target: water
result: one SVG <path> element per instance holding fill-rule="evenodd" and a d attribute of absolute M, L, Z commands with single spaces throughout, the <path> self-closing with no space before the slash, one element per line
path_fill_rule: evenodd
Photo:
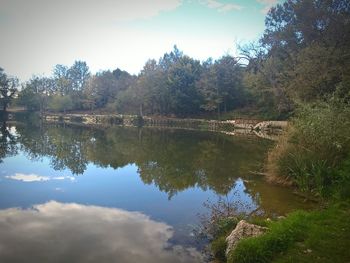
<path fill-rule="evenodd" d="M 193 234 L 193 228 L 198 222 L 198 214 L 208 212 L 203 204 L 207 201 L 214 203 L 221 197 L 237 203 L 236 212 L 265 214 L 271 216 L 284 214 L 295 209 L 307 206 L 287 189 L 269 185 L 251 171 L 258 171 L 265 160 L 267 151 L 273 144 L 269 141 L 251 137 L 236 137 L 212 132 L 122 127 L 86 127 L 77 125 L 49 124 L 30 121 L 3 123 L 1 130 L 0 162 L 0 262 L 199 262 L 204 261 L 198 243 Z"/>

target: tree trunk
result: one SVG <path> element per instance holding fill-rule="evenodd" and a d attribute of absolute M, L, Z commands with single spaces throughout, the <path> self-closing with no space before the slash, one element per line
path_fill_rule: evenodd
<path fill-rule="evenodd" d="M 141 102 L 140 106 L 139 111 L 140 116 L 143 117 L 143 105 Z"/>
<path fill-rule="evenodd" d="M 220 120 L 220 104 L 218 104 L 217 109 L 218 116 L 218 120 Z"/>

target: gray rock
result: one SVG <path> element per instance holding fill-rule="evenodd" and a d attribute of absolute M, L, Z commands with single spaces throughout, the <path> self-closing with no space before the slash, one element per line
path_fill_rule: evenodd
<path fill-rule="evenodd" d="M 237 225 L 236 227 L 226 239 L 227 243 L 226 255 L 227 255 L 233 250 L 236 248 L 237 244 L 240 240 L 245 238 L 250 237 L 258 236 L 264 233 L 267 229 L 266 227 L 262 227 L 257 225 L 251 224 L 245 221 L 246 220 L 241 220 Z"/>

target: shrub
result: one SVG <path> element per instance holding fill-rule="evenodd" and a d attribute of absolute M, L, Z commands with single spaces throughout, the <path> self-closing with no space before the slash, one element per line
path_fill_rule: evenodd
<path fill-rule="evenodd" d="M 297 241 L 302 241 L 306 236 L 308 227 L 307 212 L 295 212 L 287 217 L 287 219 L 269 224 L 269 231 L 263 235 L 256 237 L 248 238 L 240 241 L 235 249 L 229 253 L 227 262 L 251 263 L 266 262 L 271 262 L 271 260 L 281 252 L 285 251 Z"/>
<path fill-rule="evenodd" d="M 71 116 L 70 118 L 71 122 L 82 123 L 83 122 L 83 118 L 80 116 Z"/>
<path fill-rule="evenodd" d="M 338 171 L 344 161 L 350 157 L 350 139 L 349 135 L 350 123 L 350 108 L 349 104 L 339 99 L 333 98 L 326 102 L 319 102 L 312 105 L 302 105 L 288 130 L 279 140 L 275 148 L 269 153 L 267 169 L 270 176 L 270 180 L 280 180 L 283 178 L 296 183 L 301 189 L 311 191 L 323 195 L 328 195 L 331 189 L 348 177 Z"/>
<path fill-rule="evenodd" d="M 224 262 L 226 261 L 226 255 L 225 255 L 227 243 L 226 241 L 226 237 L 224 236 L 220 236 L 220 237 L 216 239 L 211 242 L 211 250 L 216 259 L 218 259 Z"/>
<path fill-rule="evenodd" d="M 65 112 L 66 110 L 70 110 L 74 108 L 73 101 L 71 97 L 67 95 L 63 96 L 59 95 L 55 95 L 50 99 L 48 107 L 50 110 L 57 111 Z"/>

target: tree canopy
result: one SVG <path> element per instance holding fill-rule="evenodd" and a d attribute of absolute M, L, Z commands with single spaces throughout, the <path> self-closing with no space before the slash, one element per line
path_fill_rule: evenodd
<path fill-rule="evenodd" d="M 120 69 L 102 71 L 92 75 L 85 61 L 77 61 L 71 66 L 55 65 L 52 77 L 42 77 L 36 76 L 26 83 L 19 95 L 19 101 L 29 109 L 35 109 L 60 111 L 73 110 L 96 110 L 123 113 L 158 115 L 172 115 L 182 117 L 216 113 L 219 117 L 222 113 L 243 108 L 260 113 L 269 118 L 285 118 L 293 113 L 298 104 L 311 102 L 322 99 L 336 92 L 349 97 L 350 77 L 350 8 L 350 2 L 346 0 L 288 0 L 270 9 L 265 20 L 265 29 L 259 41 L 240 47 L 240 57 L 225 55 L 216 60 L 210 59 L 201 62 L 184 54 L 177 46 L 157 60 L 151 59 L 146 62 L 140 73 L 136 76 Z M 241 63 L 242 58 L 247 59 L 248 63 Z M 8 81 L 8 86 L 15 82 Z"/>

